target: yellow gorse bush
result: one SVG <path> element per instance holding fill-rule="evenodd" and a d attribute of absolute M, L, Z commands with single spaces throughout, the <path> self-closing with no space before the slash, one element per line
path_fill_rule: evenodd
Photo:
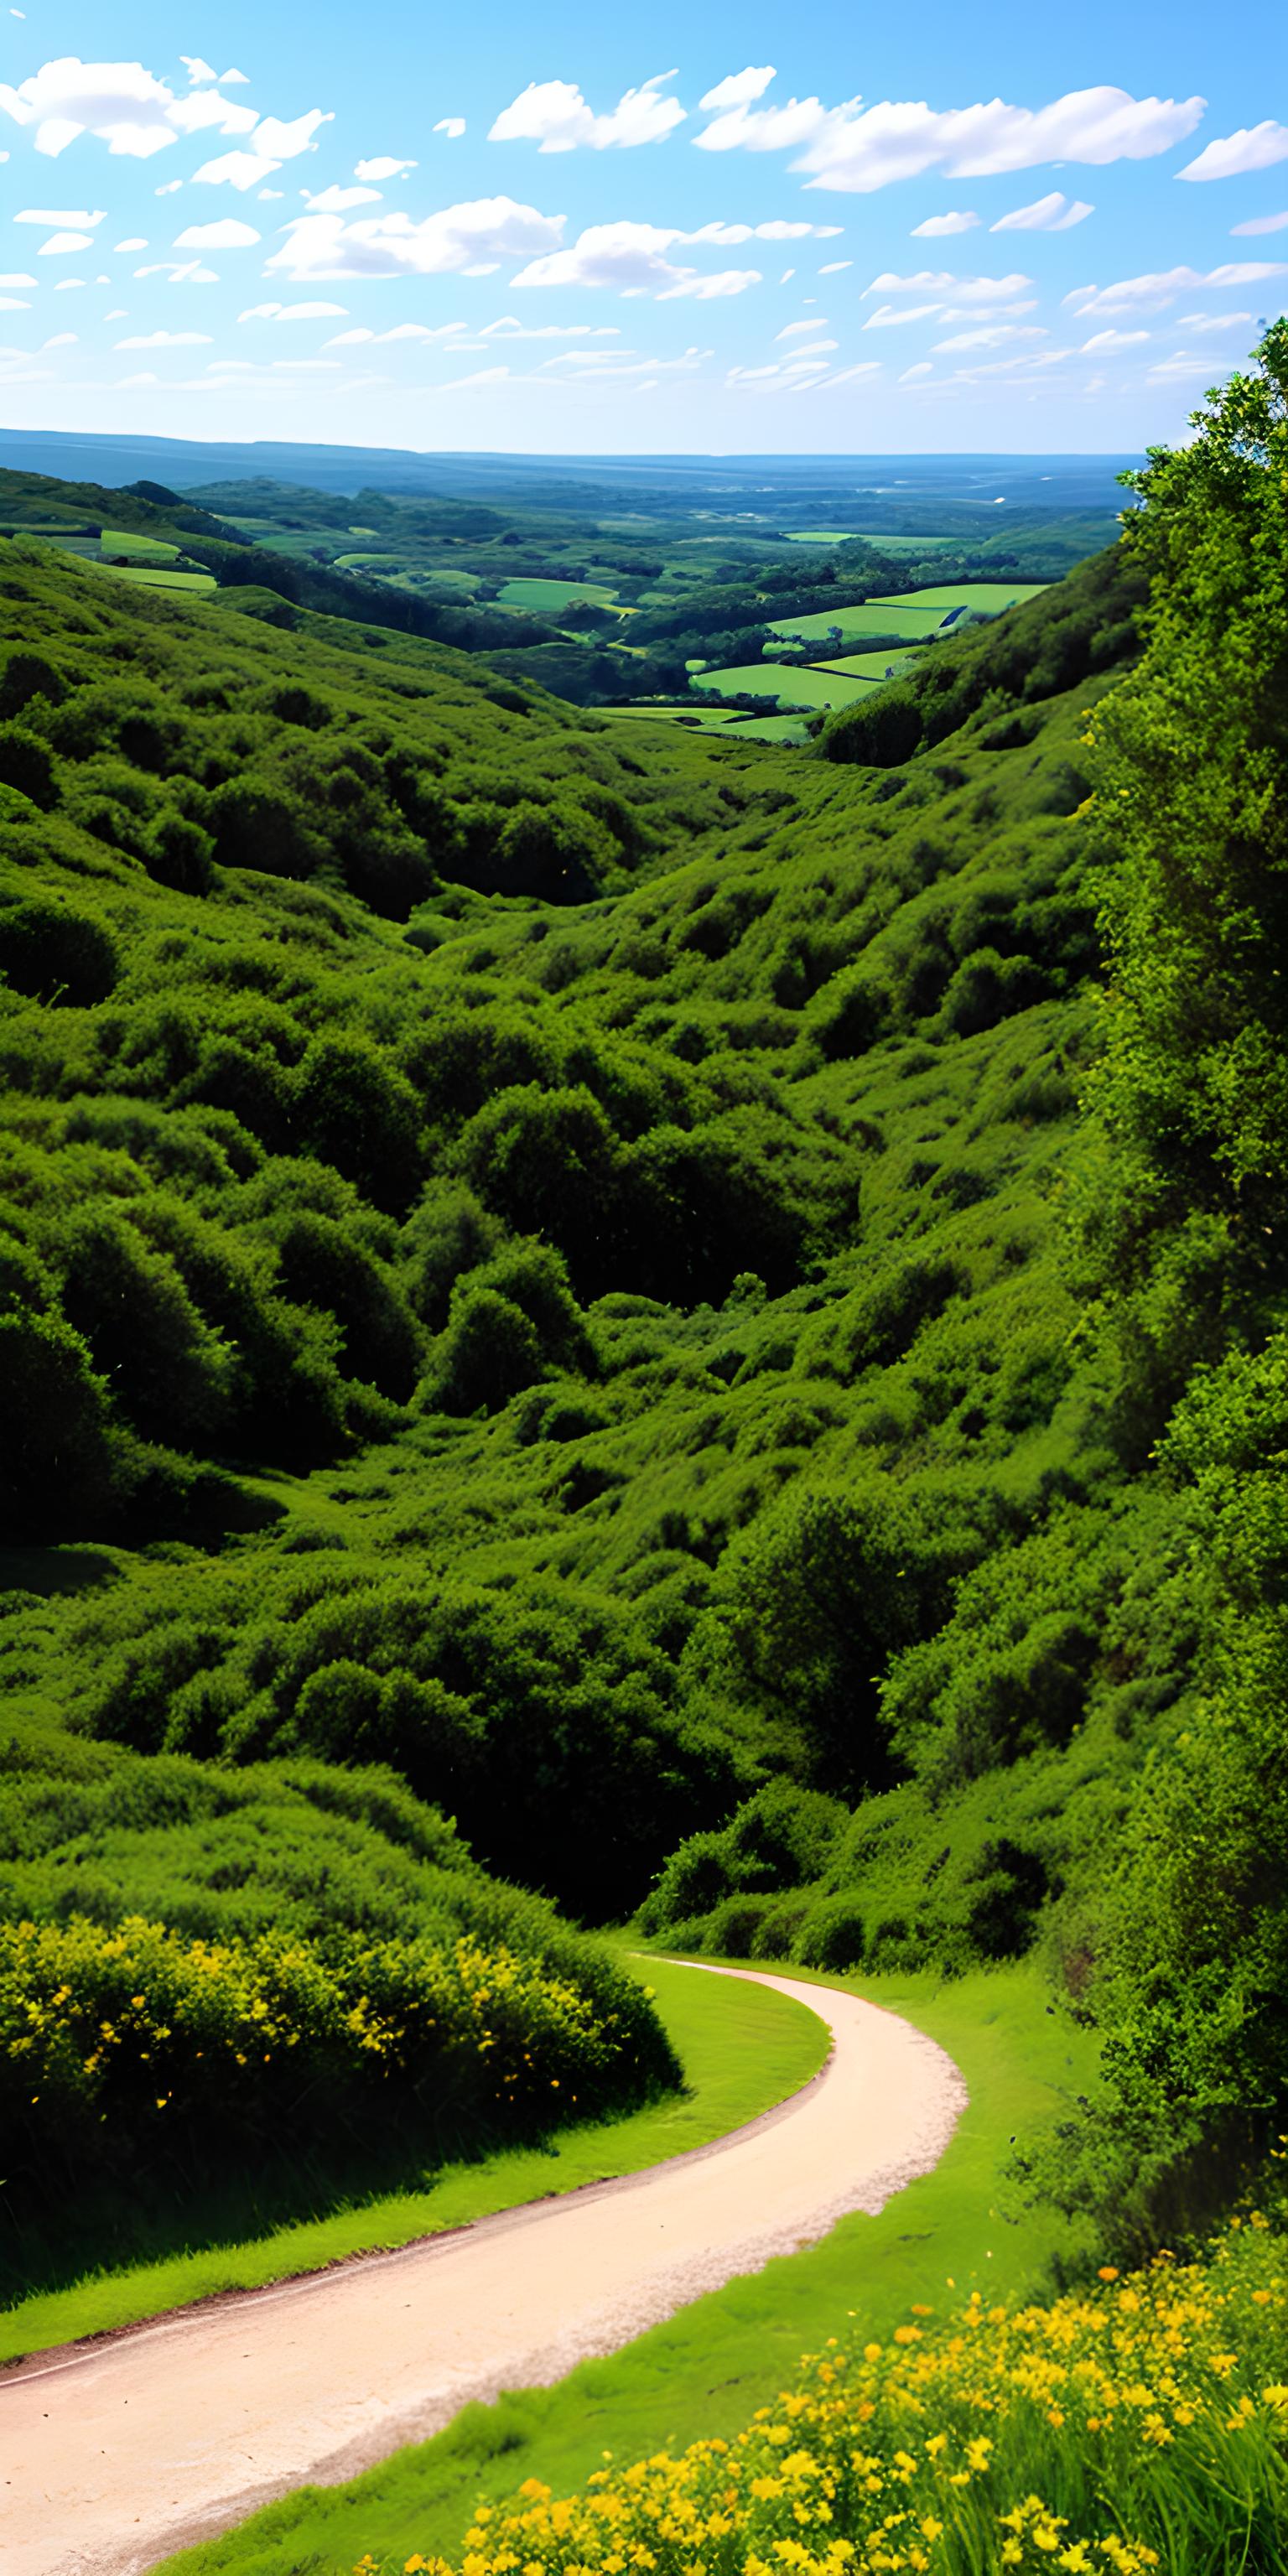
<path fill-rule="evenodd" d="M 534 2477 L 502 2508 L 479 2507 L 458 2570 L 433 2557 L 359 2562 L 366 2576 L 621 2576 L 906 2576 L 992 2576 L 992 2570 L 1058 2570 L 1069 2576 L 1267 2576 L 1288 2564 L 1288 2389 L 1284 2345 L 1288 2308 L 1282 2242 L 1255 2216 L 1201 2264 L 1161 2257 L 1146 2271 L 1122 2280 L 1107 2266 L 1092 2290 L 1015 2310 L 977 2295 L 943 2323 L 918 2308 L 887 2344 L 830 2345 L 803 2364 L 801 2379 L 732 2441 L 703 2439 L 681 2453 L 596 2469 L 581 2495 L 559 2499 Z"/>
<path fill-rule="evenodd" d="M 614 2014 L 543 1959 L 465 1935 L 445 1942 L 336 1939 L 323 1946 L 290 1931 L 219 1943 L 186 1936 L 136 1915 L 109 1929 L 88 1919 L 0 1924 L 0 2112 L 9 2163 L 69 2160 L 91 2129 L 99 2152 L 135 2154 L 148 2129 L 194 2120 L 213 2134 L 265 2132 L 307 2098 L 312 2121 L 339 2104 L 361 2116 L 362 2105 L 414 2104 L 428 2144 L 438 2115 L 456 2129 L 489 2122 L 514 2135 L 565 2116 L 604 2079 L 622 2045 Z"/>

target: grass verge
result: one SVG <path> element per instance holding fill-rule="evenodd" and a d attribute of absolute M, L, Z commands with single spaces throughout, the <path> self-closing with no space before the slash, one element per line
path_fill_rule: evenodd
<path fill-rule="evenodd" d="M 229 2290 L 250 2288 L 311 2271 L 359 2253 L 391 2249 L 521 2204 L 636 2171 L 714 2140 L 784 2100 L 816 2072 L 827 2054 L 826 2027 L 804 2008 L 764 1987 L 730 1983 L 651 1959 L 636 1971 L 654 1989 L 657 2005 L 686 2071 L 687 2090 L 619 2120 L 568 2130 L 547 2147 L 504 2152 L 426 2176 L 421 2188 L 344 2204 L 305 2222 L 274 2229 L 247 2241 L 204 2245 L 149 2264 L 93 2274 L 63 2289 L 33 2294 L 0 2313 L 0 2363 L 131 2324 Z"/>
<path fill-rule="evenodd" d="M 696 2302 L 609 2358 L 585 2363 L 552 2389 L 508 2394 L 491 2405 L 470 2407 L 431 2442 L 405 2449 L 345 2487 L 299 2489 L 222 2538 L 168 2561 L 158 2576 L 339 2576 L 367 2551 L 401 2561 L 416 2551 L 458 2556 L 477 2499 L 499 2500 L 535 2473 L 562 2495 L 579 2487 L 606 2451 L 638 2459 L 707 2435 L 731 2435 L 795 2376 L 801 2353 L 856 2320 L 883 2338 L 918 2299 L 940 2306 L 978 2286 L 995 2298 L 1020 2296 L 1043 2279 L 1057 2251 L 1069 2251 L 1068 2226 L 1054 2212 L 1009 2208 L 1003 2176 L 1012 2138 L 1051 2118 L 1065 2092 L 1085 2085 L 1092 2050 L 1087 2039 L 1047 2012 L 1043 1980 L 1030 1967 L 982 1973 L 945 1985 L 928 1975 L 880 1979 L 817 1977 L 794 1967 L 785 1972 L 804 1982 L 846 1987 L 906 2016 L 949 2051 L 967 2081 L 971 2101 L 939 2166 L 896 2196 L 879 2217 L 846 2218 L 820 2245 L 783 2259 Z"/>

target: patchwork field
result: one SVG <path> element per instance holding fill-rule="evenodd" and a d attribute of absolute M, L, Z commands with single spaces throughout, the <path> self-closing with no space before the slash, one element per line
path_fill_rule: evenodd
<path fill-rule="evenodd" d="M 690 687 L 696 690 L 712 690 L 723 696 L 734 697 L 745 693 L 776 698 L 780 708 L 835 708 L 852 703 L 877 682 L 816 669 L 808 665 L 796 667 L 763 662 L 704 671 L 691 677 Z"/>
<path fill-rule="evenodd" d="M 839 633 L 842 644 L 877 635 L 888 635 L 921 642 L 947 622 L 947 609 L 939 600 L 924 605 L 924 594 L 917 594 L 917 604 L 906 597 L 893 604 L 874 600 L 851 606 L 841 606 L 800 616 L 769 620 L 771 633 L 819 642 Z"/>
<path fill-rule="evenodd" d="M 499 604 L 507 607 L 557 615 L 573 605 L 613 606 L 616 595 L 612 589 L 596 582 L 576 582 L 534 577 L 525 577 L 508 581 L 498 593 Z"/>

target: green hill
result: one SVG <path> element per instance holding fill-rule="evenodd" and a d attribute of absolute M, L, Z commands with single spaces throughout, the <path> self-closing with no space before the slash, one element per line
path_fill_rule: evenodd
<path fill-rule="evenodd" d="M 1064 2188 L 1147 2235 L 1151 2192 L 1269 2114 L 1282 2042 L 1281 1918 L 1261 1893 L 1273 1814 L 1282 1532 L 1268 1467 L 1282 1419 L 1282 726 L 1274 712 L 1283 594 L 1245 565 L 1283 561 L 1276 459 L 1225 472 L 1233 409 L 1191 450 L 1152 466 L 1131 541 L 832 720 L 813 757 L 577 712 L 431 642 L 309 615 L 290 633 L 215 600 L 142 595 L 21 537 L 0 550 L 11 652 L 0 686 L 8 1372 L 17 1418 L 5 1469 L 10 1720 L 204 1765 L 381 1764 L 458 1821 L 479 1862 L 600 1923 L 633 1908 L 670 1940 L 824 1965 L 962 1966 L 1044 1945 L 1066 2000 L 1114 2015 L 1102 2100 L 1062 2152 Z M 1209 1900 L 1181 1824 L 1199 1768 L 1229 1865 Z M 1232 1939 L 1248 1963 L 1238 1999 L 1221 1980 Z"/>

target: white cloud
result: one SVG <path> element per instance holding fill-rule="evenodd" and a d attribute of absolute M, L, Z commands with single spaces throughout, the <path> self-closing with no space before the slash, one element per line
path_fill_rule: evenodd
<path fill-rule="evenodd" d="M 0 310 L 10 311 L 19 310 L 30 310 L 30 303 L 25 299 L 17 298 L 7 294 L 0 294 Z"/>
<path fill-rule="evenodd" d="M 942 305 L 938 301 L 907 307 L 882 305 L 874 309 L 862 325 L 864 329 L 892 327 L 921 320 L 942 313 Z"/>
<path fill-rule="evenodd" d="M 913 229 L 912 238 L 937 238 L 954 236 L 978 227 L 982 220 L 976 212 L 963 210 L 946 212 L 942 215 L 930 217 Z"/>
<path fill-rule="evenodd" d="M 194 183 L 214 184 L 229 184 L 240 192 L 247 191 L 258 182 L 269 178 L 281 165 L 279 160 L 261 156 L 253 151 L 234 150 L 203 163 L 193 174 Z"/>
<path fill-rule="evenodd" d="M 78 344 L 78 335 L 70 332 L 63 332 L 51 336 L 42 345 L 42 353 L 58 347 Z"/>
<path fill-rule="evenodd" d="M 508 381 L 511 372 L 506 366 L 502 365 L 474 372 L 461 379 L 451 380 L 439 390 L 445 391 L 465 389 Z"/>
<path fill-rule="evenodd" d="M 148 243 L 145 237 L 131 236 L 115 245 L 115 249 L 118 254 L 135 254 L 147 248 Z"/>
<path fill-rule="evenodd" d="M 181 133 L 192 134 L 212 129 L 225 135 L 248 135 L 258 124 L 258 111 L 226 99 L 215 89 L 201 88 L 174 102 L 167 112 L 167 121 Z"/>
<path fill-rule="evenodd" d="M 826 338 L 821 340 L 811 342 L 793 353 L 794 361 L 812 360 L 822 355 L 834 353 L 840 344 L 834 339 Z"/>
<path fill-rule="evenodd" d="M 158 186 L 154 192 L 158 198 L 177 192 L 182 188 L 183 181 L 176 179 Z"/>
<path fill-rule="evenodd" d="M 11 290 L 25 288 L 35 289 L 38 281 L 27 273 L 0 274 L 0 290 Z"/>
<path fill-rule="evenodd" d="M 191 284 L 205 284 L 218 282 L 217 273 L 203 265 L 199 258 L 184 263 L 169 261 L 148 264 L 134 272 L 136 278 L 142 280 L 160 274 L 167 275 L 170 285 Z"/>
<path fill-rule="evenodd" d="M 1147 330 L 1125 331 L 1108 328 L 1095 334 L 1082 345 L 1082 354 L 1115 350 L 1144 343 L 1152 336 Z"/>
<path fill-rule="evenodd" d="M 190 82 L 195 86 L 207 83 L 246 84 L 247 76 L 236 68 L 231 68 L 220 75 L 200 57 L 179 56 L 188 72 Z"/>
<path fill-rule="evenodd" d="M 380 202 L 380 191 L 366 186 L 342 188 L 334 184 L 322 191 L 306 195 L 310 210 L 317 213 L 345 213 L 362 204 Z"/>
<path fill-rule="evenodd" d="M 435 133 L 443 133 L 449 140 L 458 139 L 466 132 L 466 122 L 464 118 L 452 116 L 439 120 L 431 130 Z"/>
<path fill-rule="evenodd" d="M 1024 326 L 1008 323 L 992 324 L 956 335 L 935 345 L 937 352 L 958 351 L 979 348 L 998 347 L 1017 340 L 1030 340 L 1047 336 L 1041 326 Z"/>
<path fill-rule="evenodd" d="M 454 321 L 436 327 L 410 322 L 400 323 L 378 334 L 368 327 L 356 327 L 329 340 L 325 345 L 331 347 L 364 344 L 379 345 L 402 342 L 437 342 L 466 334 L 466 324 Z"/>
<path fill-rule="evenodd" d="M 862 194 L 936 168 L 951 176 L 981 176 L 1030 168 L 1047 161 L 1096 164 L 1155 156 L 1191 133 L 1202 112 L 1203 100 L 1139 100 L 1113 86 L 1070 92 L 1037 112 L 995 101 L 939 112 L 922 102 L 880 102 L 865 108 L 858 97 L 828 109 L 816 97 L 768 108 L 739 103 L 720 112 L 695 140 L 704 149 L 792 150 L 798 154 L 791 167 L 808 174 L 808 185 Z"/>
<path fill-rule="evenodd" d="M 338 217 L 309 213 L 287 226 L 288 239 L 270 257 L 267 268 L 301 281 L 337 277 L 489 273 L 505 258 L 529 258 L 557 248 L 565 218 L 546 216 L 505 196 L 464 202 L 438 211 L 417 224 L 401 211 L 346 222 Z"/>
<path fill-rule="evenodd" d="M 820 266 L 818 273 L 820 277 L 840 273 L 852 267 L 853 261 L 848 259 L 826 263 Z"/>
<path fill-rule="evenodd" d="M 213 251 L 250 247 L 258 243 L 262 237 L 256 229 L 236 219 L 226 218 L 208 224 L 188 226 L 176 239 L 174 247 Z M 146 247 L 142 243 L 125 247 Z"/>
<path fill-rule="evenodd" d="M 1186 266 L 1118 281 L 1102 289 L 1090 286 L 1074 290 L 1062 300 L 1082 318 L 1094 315 L 1165 309 L 1181 293 L 1211 288 L 1236 288 L 1288 273 L 1287 263 L 1226 263 L 1205 274 Z"/>
<path fill-rule="evenodd" d="M 257 199 L 261 202 L 268 201 L 281 202 L 284 192 L 264 185 L 257 192 Z"/>
<path fill-rule="evenodd" d="M 15 89 L 0 83 L 0 106 L 21 126 L 35 125 L 35 149 L 54 158 L 87 130 L 107 143 L 111 154 L 146 158 L 178 140 L 167 111 L 175 104 L 172 92 L 137 62 L 85 63 L 73 56 L 49 61 Z"/>
<path fill-rule="evenodd" d="M 1288 126 L 1266 119 L 1252 129 L 1240 129 L 1227 137 L 1215 139 L 1189 164 L 1175 175 L 1180 179 L 1195 182 L 1210 181 L 1262 170 L 1288 159 Z"/>
<path fill-rule="evenodd" d="M 1221 372 L 1214 356 L 1206 358 L 1185 350 L 1179 350 L 1170 357 L 1160 361 L 1149 369 L 1146 381 L 1159 384 L 1172 382 L 1201 381 L 1205 386 L 1211 383 L 1214 371 Z"/>
<path fill-rule="evenodd" d="M 933 373 L 933 363 L 929 360 L 915 363 L 904 371 L 898 379 L 899 383 L 910 383 Z"/>
<path fill-rule="evenodd" d="M 92 230 L 105 220 L 105 210 L 25 209 L 16 213 L 11 219 L 16 223 L 58 228 L 65 227 L 77 230 Z"/>
<path fill-rule="evenodd" d="M 1033 280 L 1023 273 L 1013 272 L 1002 278 L 958 277 L 946 272 L 920 271 L 904 278 L 893 272 L 882 272 L 863 292 L 863 300 L 874 294 L 933 294 L 942 300 L 949 297 L 962 304 L 982 306 L 1009 300 L 1033 285 Z"/>
<path fill-rule="evenodd" d="M 478 336 L 484 340 L 496 339 L 531 341 L 556 339 L 561 340 L 585 339 L 600 340 L 620 337 L 620 326 L 594 325 L 583 323 L 561 326 L 552 324 L 528 326 L 511 316 L 504 316 L 483 327 Z M 449 329 L 462 329 L 464 325 L 449 325 Z"/>
<path fill-rule="evenodd" d="M 73 254 L 94 247 L 93 234 L 65 231 L 54 234 L 40 246 L 37 256 L 61 256 Z"/>
<path fill-rule="evenodd" d="M 1232 237 L 1253 237 L 1269 235 L 1288 229 L 1288 210 L 1278 213 L 1247 220 L 1232 227 Z"/>
<path fill-rule="evenodd" d="M 362 183 L 379 183 L 411 171 L 419 166 L 414 160 L 396 158 L 392 156 L 378 156 L 362 160 L 355 166 L 354 175 Z"/>
<path fill-rule="evenodd" d="M 1069 201 L 1061 191 L 1054 191 L 1030 205 L 1014 210 L 998 219 L 989 229 L 994 233 L 1009 231 L 1062 231 L 1070 229 L 1095 212 L 1093 204 L 1080 200 Z"/>
<path fill-rule="evenodd" d="M 830 327 L 825 318 L 812 318 L 805 320 L 798 320 L 783 327 L 775 337 L 778 342 L 786 341 L 801 335 Z"/>
<path fill-rule="evenodd" d="M 255 150 L 260 155 L 274 158 L 278 163 L 294 158 L 315 148 L 314 139 L 318 127 L 333 120 L 333 113 L 314 109 L 289 122 L 270 117 L 262 119 L 256 127 L 254 135 Z"/>
<path fill-rule="evenodd" d="M 879 372 L 881 362 L 869 361 L 854 364 L 847 368 L 836 372 L 829 380 L 829 386 L 838 385 Z"/>
<path fill-rule="evenodd" d="M 775 66 L 753 67 L 749 66 L 740 73 L 728 76 L 705 93 L 700 100 L 700 108 L 710 112 L 719 112 L 749 105 L 759 99 L 776 76 Z"/>
<path fill-rule="evenodd" d="M 1254 318 L 1251 313 L 1241 311 L 1223 315 L 1208 315 L 1192 313 L 1178 317 L 1177 327 L 1198 335 L 1210 335 L 1236 329 L 1243 329 L 1252 325 Z"/>
<path fill-rule="evenodd" d="M 576 84 L 557 80 L 530 84 L 495 120 L 489 130 L 488 141 L 535 141 L 543 153 L 562 152 L 585 146 L 592 149 L 631 148 L 664 140 L 686 116 L 677 101 L 660 96 L 662 85 L 675 77 L 674 71 L 653 76 L 637 89 L 627 89 L 615 108 L 606 114 L 593 113 Z"/>
<path fill-rule="evenodd" d="M 679 231 L 641 223 L 621 222 L 587 228 L 573 244 L 535 259 L 514 278 L 512 287 L 605 288 L 627 295 L 653 294 L 661 298 L 691 297 L 704 300 L 732 295 L 762 281 L 758 270 L 732 270 L 710 275 L 673 263 L 665 254 L 688 237 Z"/>
<path fill-rule="evenodd" d="M 128 337 L 115 344 L 117 350 L 128 350 L 167 346 L 183 346 L 212 345 L 210 334 L 183 331 L 173 332 L 161 329 L 148 334 Z"/>
<path fill-rule="evenodd" d="M 83 288 L 87 282 L 80 278 L 64 278 L 57 281 L 54 291 L 72 291 Z"/>
<path fill-rule="evenodd" d="M 107 324 L 123 318 L 128 318 L 128 308 L 115 308 L 107 313 L 103 318 Z"/>
<path fill-rule="evenodd" d="M 344 317 L 348 309 L 335 303 L 316 301 L 284 305 L 274 302 L 265 302 L 245 310 L 238 317 L 239 323 L 257 319 L 270 319 L 280 322 L 293 322 Z"/>

